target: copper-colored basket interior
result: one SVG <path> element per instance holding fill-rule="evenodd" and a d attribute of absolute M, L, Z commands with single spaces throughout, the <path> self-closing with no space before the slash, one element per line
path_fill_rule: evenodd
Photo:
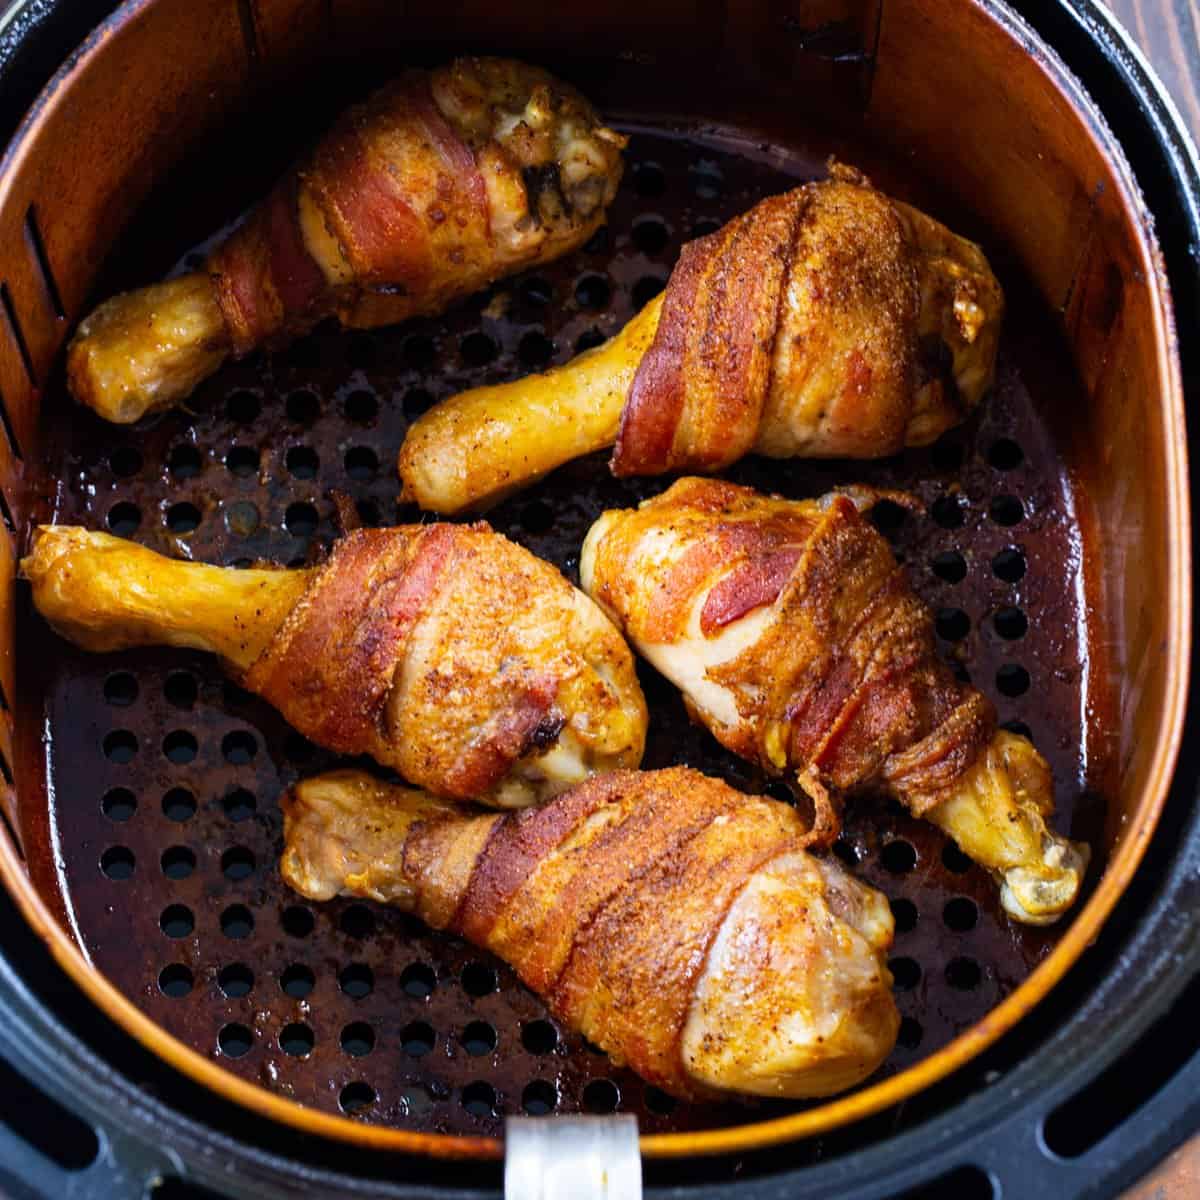
<path fill-rule="evenodd" d="M 543 13 L 535 5 L 457 5 L 451 30 L 436 4 L 407 5 L 402 21 L 384 0 L 143 0 L 125 6 L 44 94 L 0 167 L 1 568 L 10 582 L 28 522 L 48 517 L 114 528 L 167 552 L 223 563 L 301 557 L 333 535 L 331 489 L 349 492 L 366 521 L 398 520 L 393 454 L 413 413 L 462 386 L 534 369 L 614 331 L 665 279 L 682 240 L 840 156 L 985 245 L 1007 288 L 1010 309 L 997 388 L 984 413 L 928 450 L 875 464 L 741 463 L 735 478 L 801 496 L 853 478 L 913 488 L 927 515 L 883 525 L 937 614 L 941 649 L 997 702 L 1002 720 L 1029 732 L 1054 766 L 1062 828 L 1093 842 L 1098 864 L 1075 919 L 1052 932 L 1013 929 L 997 911 L 991 883 L 931 830 L 880 803 L 856 806 L 838 852 L 892 897 L 899 930 L 893 961 L 905 1023 L 894 1059 L 861 1091 L 821 1106 L 678 1107 L 557 1028 L 504 968 L 397 915 L 348 904 L 297 906 L 276 875 L 279 787 L 330 762 L 198 655 L 161 650 L 99 659 L 74 652 L 42 631 L 16 583 L 0 604 L 0 745 L 5 779 L 0 874 L 70 973 L 117 1020 L 191 1076 L 274 1117 L 340 1138 L 446 1154 L 494 1154 L 504 1112 L 636 1111 L 647 1153 L 679 1154 L 741 1148 L 819 1132 L 894 1102 L 964 1062 L 1027 1011 L 1087 944 L 1128 880 L 1153 829 L 1173 764 L 1186 682 L 1189 570 L 1182 404 L 1165 278 L 1127 164 L 1080 89 L 1007 13 L 987 4 L 902 0 L 720 5 L 644 0 Z M 154 278 L 246 205 L 342 102 L 409 62 L 433 62 L 464 51 L 517 53 L 574 80 L 632 137 L 626 178 L 605 234 L 570 259 L 503 284 L 438 320 L 365 335 L 322 329 L 289 352 L 232 364 L 200 391 L 193 408 L 130 431 L 105 426 L 65 400 L 58 358 L 75 319 L 102 291 Z M 573 573 L 586 525 L 600 509 L 659 491 L 662 481 L 616 484 L 591 460 L 565 470 L 491 514 L 495 525 Z M 677 696 L 647 671 L 655 727 L 646 766 L 684 760 L 751 788 L 767 784 L 686 723 Z"/>

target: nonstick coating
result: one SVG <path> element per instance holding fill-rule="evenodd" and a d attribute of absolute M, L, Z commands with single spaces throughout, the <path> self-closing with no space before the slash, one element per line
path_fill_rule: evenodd
<path fill-rule="evenodd" d="M 56 640 L 32 619 L 21 636 L 37 640 L 46 717 L 51 839 L 61 896 L 77 936 L 96 966 L 169 1031 L 235 1072 L 303 1103 L 417 1130 L 497 1134 L 505 1113 L 634 1111 L 644 1132 L 710 1127 L 780 1114 L 794 1105 L 679 1105 L 558 1027 L 505 966 L 400 914 L 357 903 L 303 904 L 279 880 L 280 790 L 336 761 L 298 736 L 266 705 L 227 682 L 213 659 L 168 649 L 90 657 Z M 367 524 L 420 520 L 414 508 L 397 508 L 394 457 L 409 420 L 445 394 L 559 362 L 617 328 L 664 283 L 682 242 L 819 168 L 819 158 L 731 152 L 729 142 L 641 129 L 631 141 L 626 175 L 607 227 L 574 257 L 500 284 L 442 318 L 364 334 L 323 328 L 285 352 L 232 363 L 198 392 L 192 409 L 123 431 L 62 405 L 54 520 L 114 530 L 172 555 L 231 565 L 310 562 L 336 535 L 334 491 L 346 492 Z M 885 505 L 876 518 L 938 617 L 939 650 L 996 702 L 1002 722 L 1030 735 L 1054 767 L 1061 829 L 1101 846 L 1104 764 L 1094 726 L 1104 703 L 1086 690 L 1085 520 L 1045 416 L 1079 405 L 1079 393 L 1049 319 L 1008 277 L 1010 308 L 995 392 L 978 417 L 931 448 L 875 463 L 741 462 L 728 477 L 785 495 L 808 496 L 852 480 L 913 490 L 927 506 L 917 517 Z M 837 854 L 891 898 L 898 923 L 892 965 L 904 1024 L 885 1074 L 924 1058 L 984 1016 L 1050 950 L 1055 932 L 1013 927 L 998 910 L 993 882 L 936 832 L 892 805 L 862 799 L 851 807 Z M 580 542 L 598 513 L 660 492 L 669 480 L 613 481 L 599 456 L 573 464 L 488 514 L 492 525 L 577 577 Z M 684 762 L 754 791 L 769 784 L 687 719 L 675 689 L 643 664 L 641 673 L 652 715 L 645 767 Z"/>

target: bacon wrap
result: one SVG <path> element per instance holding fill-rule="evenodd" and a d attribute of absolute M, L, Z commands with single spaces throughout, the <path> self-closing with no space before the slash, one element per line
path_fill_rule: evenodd
<path fill-rule="evenodd" d="M 363 104 L 346 112 L 303 164 L 285 178 L 209 260 L 218 300 L 237 355 L 263 343 L 292 337 L 335 311 L 352 308 L 364 292 L 383 291 L 418 311 L 425 293 L 446 288 L 447 274 L 461 275 L 489 259 L 490 227 L 486 187 L 472 152 L 435 107 L 427 73 L 410 72 Z M 329 276 L 318 259 L 332 248 L 309 246 L 299 216 L 298 191 L 303 188 L 340 251 L 341 263 L 328 262 Z M 397 310 L 391 320 L 408 315 Z"/>
<path fill-rule="evenodd" d="M 450 928 L 512 963 L 527 986 L 546 997 L 555 1014 L 655 1084 L 679 1096 L 711 1096 L 688 1075 L 679 1050 L 685 1023 L 711 945 L 735 899 L 755 871 L 770 860 L 808 845 L 809 837 L 798 814 L 788 807 L 744 796 L 723 784 L 682 768 L 648 774 L 621 772 L 591 778 L 551 804 L 504 817 L 492 826 Z"/>
<path fill-rule="evenodd" d="M 755 442 L 769 389 L 775 339 L 798 227 L 809 198 L 802 188 L 766 200 L 712 234 L 686 245 L 669 280 L 654 340 L 638 366 L 623 412 L 611 467 L 616 476 L 654 474 L 682 468 L 716 472 L 743 457 Z"/>

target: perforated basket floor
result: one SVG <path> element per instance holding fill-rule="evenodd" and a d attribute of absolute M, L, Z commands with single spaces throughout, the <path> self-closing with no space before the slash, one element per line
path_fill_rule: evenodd
<path fill-rule="evenodd" d="M 704 1127 L 778 1114 L 785 1105 L 680 1106 L 554 1024 L 504 966 L 397 913 L 356 903 L 300 904 L 276 873 L 282 828 L 276 798 L 286 785 L 335 761 L 288 729 L 269 707 L 225 681 L 213 659 L 166 649 L 95 658 L 72 650 L 30 620 L 23 634 L 44 688 L 52 858 L 70 922 L 94 964 L 168 1030 L 233 1071 L 305 1104 L 420 1130 L 495 1132 L 504 1113 L 635 1111 L 645 1132 Z M 409 420 L 447 393 L 558 362 L 614 331 L 664 283 L 681 243 L 812 170 L 812 158 L 756 160 L 692 140 L 639 131 L 609 227 L 573 258 L 501 284 L 442 319 L 366 334 L 322 328 L 286 353 L 232 364 L 196 395 L 193 414 L 172 413 L 131 431 L 108 427 L 63 402 L 54 519 L 107 528 L 174 555 L 221 564 L 302 563 L 336 535 L 332 490 L 347 492 L 367 524 L 416 520 L 415 510 L 397 508 L 394 457 Z M 1002 722 L 1031 736 L 1055 768 L 1061 829 L 1099 842 L 1102 802 L 1086 790 L 1081 655 L 1085 606 L 1077 503 L 1041 413 L 1069 407 L 1072 384 L 1045 315 L 1026 301 L 1012 304 L 996 391 L 981 416 L 931 449 L 872 464 L 745 461 L 729 474 L 740 482 L 801 497 L 853 479 L 914 490 L 927 505 L 921 517 L 885 505 L 876 516 L 937 616 L 940 650 L 997 703 Z M 985 1015 L 1047 952 L 1055 933 L 1013 927 L 998 913 L 993 883 L 938 834 L 891 805 L 855 803 L 837 853 L 891 897 L 898 927 L 892 966 L 904 1025 L 885 1074 L 913 1064 Z M 657 493 L 667 480 L 613 481 L 601 456 L 572 465 L 489 514 L 493 525 L 577 577 L 579 545 L 600 511 Z M 688 763 L 753 791 L 767 783 L 688 722 L 676 691 L 646 667 L 641 673 L 653 716 L 645 766 Z"/>

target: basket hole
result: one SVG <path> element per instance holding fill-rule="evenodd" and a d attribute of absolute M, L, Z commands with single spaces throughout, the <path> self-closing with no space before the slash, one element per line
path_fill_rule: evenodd
<path fill-rule="evenodd" d="M 718 199 L 724 191 L 724 179 L 720 167 L 715 161 L 708 159 L 700 159 L 689 167 L 689 182 L 693 194 L 702 201 L 712 201 Z"/>
<path fill-rule="evenodd" d="M 948 842 L 943 848 L 941 856 L 942 862 L 946 869 L 952 873 L 957 874 L 965 873 L 972 865 L 970 858 L 953 842 Z"/>
<path fill-rule="evenodd" d="M 293 905 L 284 910 L 281 917 L 281 923 L 284 930 L 289 936 L 300 938 L 306 937 L 312 932 L 315 923 L 312 912 L 303 906 Z"/>
<path fill-rule="evenodd" d="M 411 421 L 416 420 L 431 408 L 435 402 L 433 395 L 425 388 L 411 388 L 405 395 L 403 406 L 406 417 Z"/>
<path fill-rule="evenodd" d="M 308 1025 L 299 1022 L 286 1025 L 279 1033 L 278 1042 L 284 1053 L 292 1057 L 305 1058 L 312 1052 L 315 1044 L 315 1036 L 312 1030 Z"/>
<path fill-rule="evenodd" d="M 185 846 L 178 845 L 170 847 L 163 852 L 160 860 L 161 870 L 166 877 L 173 880 L 180 880 L 188 878 L 194 871 L 196 866 L 196 857 L 193 851 Z"/>
<path fill-rule="evenodd" d="M 472 997 L 479 998 L 495 992 L 498 988 L 498 980 L 495 970 L 486 964 L 474 962 L 464 966 L 460 978 L 463 989 Z"/>
<path fill-rule="evenodd" d="M 175 671 L 168 675 L 164 683 L 164 695 L 169 704 L 179 709 L 192 709 L 198 697 L 198 683 L 196 679 L 191 673 L 184 671 Z"/>
<path fill-rule="evenodd" d="M 957 932 L 968 932 L 977 925 L 979 913 L 976 904 L 970 899 L 966 897 L 956 897 L 947 902 L 943 910 L 943 921 L 950 930 Z"/>
<path fill-rule="evenodd" d="M 253 1045 L 253 1036 L 249 1028 L 239 1023 L 229 1023 L 221 1028 L 218 1035 L 218 1045 L 221 1052 L 226 1056 L 232 1058 L 239 1058 L 245 1055 Z"/>
<path fill-rule="evenodd" d="M 647 255 L 657 255 L 664 250 L 669 239 L 669 232 L 663 220 L 657 217 L 649 216 L 640 218 L 634 222 L 632 230 L 633 243 L 638 250 Z"/>
<path fill-rule="evenodd" d="M 109 460 L 109 465 L 112 472 L 117 478 L 129 478 L 140 473 L 144 461 L 141 452 L 132 447 L 119 447 L 110 453 Z"/>
<path fill-rule="evenodd" d="M 340 1044 L 343 1051 L 353 1057 L 363 1057 L 369 1054 L 375 1048 L 376 1040 L 374 1031 L 370 1025 L 364 1022 L 354 1022 L 344 1027 L 340 1036 Z"/>
<path fill-rule="evenodd" d="M 177 1176 L 165 1176 L 153 1179 L 143 1200 L 223 1200 L 215 1192 Z"/>
<path fill-rule="evenodd" d="M 653 197 L 662 195 L 666 188 L 666 176 L 664 170 L 658 163 L 651 161 L 645 161 L 635 165 L 633 172 L 633 181 L 636 192 L 643 197 Z"/>
<path fill-rule="evenodd" d="M 938 526 L 944 529 L 956 529 L 963 526 L 965 519 L 965 502 L 961 496 L 955 495 L 944 495 L 935 500 L 931 506 L 930 511 L 931 517 Z"/>
<path fill-rule="evenodd" d="M 131 673 L 123 671 L 113 673 L 105 679 L 103 691 L 105 700 L 111 705 L 122 707 L 132 705 L 137 698 L 139 689 L 136 679 Z"/>
<path fill-rule="evenodd" d="M 378 471 L 379 465 L 378 455 L 368 446 L 356 446 L 347 451 L 344 458 L 344 469 L 349 478 L 356 481 L 368 481 L 374 478 Z"/>
<path fill-rule="evenodd" d="M 163 995 L 175 999 L 185 996 L 191 992 L 194 982 L 192 971 L 186 965 L 179 963 L 174 963 L 168 965 L 161 970 L 158 977 L 158 986 Z"/>
<path fill-rule="evenodd" d="M 122 537 L 129 537 L 137 530 L 141 522 L 141 511 L 134 503 L 123 501 L 113 506 L 108 512 L 106 519 L 106 523 L 109 529 L 114 535 Z"/>
<path fill-rule="evenodd" d="M 916 960 L 910 957 L 899 957 L 889 960 L 888 966 L 893 976 L 894 986 L 897 991 L 910 991 L 920 982 L 922 971 Z"/>
<path fill-rule="evenodd" d="M 285 458 L 285 467 L 294 478 L 303 479 L 311 479 L 316 476 L 319 466 L 319 458 L 315 450 L 306 446 L 294 446 L 287 451 Z"/>
<path fill-rule="evenodd" d="M 232 765 L 245 765 L 251 762 L 257 754 L 258 746 L 257 740 L 254 735 L 244 730 L 235 730 L 225 735 L 222 741 L 222 754 L 226 761 Z"/>
<path fill-rule="evenodd" d="M 965 578 L 967 571 L 967 564 L 962 554 L 954 550 L 939 553 L 932 559 L 932 570 L 937 577 L 945 582 L 953 584 L 961 582 Z"/>
<path fill-rule="evenodd" d="M 558 1093 L 554 1084 L 546 1080 L 532 1080 L 522 1091 L 522 1109 L 528 1116 L 542 1116 L 553 1112 L 558 1102 Z"/>
<path fill-rule="evenodd" d="M 221 968 L 217 978 L 218 985 L 223 994 L 228 998 L 235 999 L 245 996 L 252 990 L 254 983 L 254 974 L 250 967 L 242 963 L 233 963 Z"/>
<path fill-rule="evenodd" d="M 256 864 L 255 856 L 251 850 L 243 846 L 235 846 L 225 851 L 222 856 L 221 863 L 222 873 L 226 879 L 235 882 L 248 878 L 254 871 Z"/>
<path fill-rule="evenodd" d="M 201 519 L 201 512 L 194 504 L 185 501 L 171 505 L 166 514 L 166 523 L 169 530 L 173 533 L 179 535 L 193 532 L 199 526 Z"/>
<path fill-rule="evenodd" d="M 437 346 L 433 339 L 426 335 L 410 335 L 403 344 L 403 353 L 406 364 L 412 369 L 424 369 L 432 365 L 437 355 Z"/>
<path fill-rule="evenodd" d="M 127 847 L 118 845 L 110 847 L 103 852 L 100 858 L 100 868 L 102 872 L 108 879 L 116 881 L 124 881 L 132 877 L 135 867 L 135 856 L 132 850 Z"/>
<path fill-rule="evenodd" d="M 460 1039 L 464 1048 L 469 1055 L 478 1056 L 489 1054 L 497 1047 L 497 1035 L 495 1029 L 487 1023 L 482 1021 L 473 1021 L 464 1028 Z"/>
<path fill-rule="evenodd" d="M 963 991 L 973 990 L 979 986 L 982 978 L 982 972 L 979 964 L 969 958 L 960 957 L 952 959 L 946 966 L 945 975 L 947 984 L 956 990 Z"/>
<path fill-rule="evenodd" d="M 582 1096 L 584 1109 L 593 1114 L 601 1115 L 615 1112 L 620 1102 L 620 1094 L 616 1084 L 608 1079 L 594 1079 L 585 1086 Z"/>
<path fill-rule="evenodd" d="M 400 978 L 400 985 L 405 994 L 416 999 L 427 999 L 432 993 L 436 985 L 436 976 L 433 968 L 426 963 L 409 963 L 402 972 Z"/>
<path fill-rule="evenodd" d="M 499 346 L 495 339 L 484 333 L 477 331 L 469 334 L 462 338 L 459 348 L 461 358 L 465 364 L 471 367 L 481 367 L 490 364 L 499 356 Z"/>
<path fill-rule="evenodd" d="M 365 425 L 370 423 L 376 418 L 379 406 L 377 398 L 370 392 L 364 389 L 356 389 L 349 393 L 345 402 L 344 409 L 347 419 L 356 423 Z"/>
<path fill-rule="evenodd" d="M 1016 547 L 1007 547 L 999 552 L 992 561 L 992 570 L 997 577 L 1006 582 L 1015 583 L 1022 579 L 1027 569 L 1026 559 L 1022 551 Z"/>
<path fill-rule="evenodd" d="M 363 905 L 355 904 L 349 907 L 342 913 L 339 925 L 342 932 L 351 938 L 362 939 L 369 937 L 375 930 L 375 919 L 373 913 Z"/>
<path fill-rule="evenodd" d="M 320 403 L 316 394 L 309 389 L 301 389 L 290 393 L 287 398 L 285 408 L 287 417 L 290 422 L 303 426 L 309 426 L 316 420 L 320 413 Z"/>
<path fill-rule="evenodd" d="M 494 1090 L 491 1085 L 484 1081 L 479 1080 L 468 1084 L 463 1088 L 461 1102 L 464 1109 L 474 1117 L 486 1117 L 495 1115 L 497 1098 Z"/>
<path fill-rule="evenodd" d="M 947 641 L 959 641 L 967 637 L 970 631 L 970 622 L 966 613 L 957 608 L 942 608 L 937 611 L 935 618 L 935 629 L 938 636 Z"/>
<path fill-rule="evenodd" d="M 162 802 L 162 810 L 165 817 L 173 822 L 183 822 L 189 820 L 197 812 L 197 805 L 194 795 L 185 788 L 173 788 L 164 794 Z"/>
<path fill-rule="evenodd" d="M 225 466 L 235 477 L 244 478 L 249 477 L 257 473 L 259 467 L 260 457 L 257 448 L 241 445 L 234 445 L 225 456 Z"/>
<path fill-rule="evenodd" d="M 675 1098 L 657 1087 L 652 1085 L 647 1085 L 644 1092 L 644 1100 L 647 1108 L 653 1113 L 664 1116 L 669 1115 L 674 1112 L 678 1104 Z"/>
<path fill-rule="evenodd" d="M 909 1190 L 898 1196 L 892 1196 L 888 1200 L 996 1200 L 996 1190 L 988 1174 L 978 1167 L 965 1166 L 953 1170 L 930 1182 Z"/>
<path fill-rule="evenodd" d="M 256 421 L 262 411 L 262 402 L 260 396 L 248 390 L 242 389 L 233 393 L 228 399 L 226 407 L 227 417 L 233 422 L 240 425 L 249 425 Z"/>
<path fill-rule="evenodd" d="M 168 470 L 175 479 L 180 480 L 192 478 L 199 474 L 202 466 L 202 457 L 199 451 L 194 446 L 187 444 L 180 444 L 173 448 L 168 455 Z"/>
<path fill-rule="evenodd" d="M 850 842 L 843 838 L 839 838 L 832 847 L 832 852 L 837 858 L 848 866 L 853 867 L 859 863 L 860 857 L 856 847 Z"/>
<path fill-rule="evenodd" d="M 1014 495 L 1004 494 L 994 498 L 989 508 L 989 516 L 994 523 L 1006 527 L 1015 525 L 1021 521 L 1025 515 L 1021 500 Z"/>
<path fill-rule="evenodd" d="M 102 745 L 105 757 L 110 761 L 117 764 L 127 764 L 134 758 L 138 749 L 138 742 L 135 734 L 128 730 L 114 730 L 105 736 Z"/>
<path fill-rule="evenodd" d="M 256 798 L 254 793 L 244 788 L 235 788 L 224 796 L 222 803 L 225 814 L 230 821 L 235 822 L 246 820 L 253 816 L 256 810 Z"/>
<path fill-rule="evenodd" d="M 413 1058 L 420 1058 L 425 1056 L 433 1050 L 436 1040 L 436 1033 L 430 1025 L 424 1022 L 419 1021 L 409 1023 L 400 1032 L 401 1048 L 406 1055 Z"/>
<path fill-rule="evenodd" d="M 128 789 L 119 787 L 111 789 L 105 793 L 101 800 L 101 810 L 106 817 L 115 822 L 126 822 L 136 813 L 137 803 L 134 793 Z"/>
<path fill-rule="evenodd" d="M 1017 468 L 1024 460 L 1024 452 L 1018 443 L 1008 438 L 999 438 L 988 448 L 987 459 L 990 465 L 997 470 L 1008 471 Z"/>
<path fill-rule="evenodd" d="M 224 935 L 234 940 L 242 940 L 248 937 L 254 929 L 254 916 L 245 905 L 237 904 L 227 907 L 220 915 L 220 927 Z"/>
<path fill-rule="evenodd" d="M 346 363 L 353 369 L 367 369 L 375 364 L 377 357 L 377 349 L 374 338 L 367 332 L 355 332 L 345 339 L 344 350 Z"/>
<path fill-rule="evenodd" d="M 553 298 L 553 286 L 546 278 L 539 276 L 532 276 L 523 281 L 518 290 L 518 295 L 521 303 L 530 308 L 539 309 L 546 307 Z"/>
<path fill-rule="evenodd" d="M 291 964 L 284 970 L 279 979 L 280 985 L 285 994 L 294 999 L 303 999 L 311 993 L 315 985 L 315 976 L 312 970 L 303 964 Z"/>
<path fill-rule="evenodd" d="M 1026 669 L 1019 665 L 1008 663 L 1001 666 L 998 670 L 996 676 L 996 688 L 1003 695 L 1010 698 L 1018 697 L 1028 691 L 1030 684 L 1030 677 Z"/>
<path fill-rule="evenodd" d="M 589 273 L 584 275 L 577 281 L 574 292 L 576 301 L 582 308 L 594 310 L 607 308 L 611 298 L 611 286 L 606 276 L 598 273 Z"/>
<path fill-rule="evenodd" d="M 610 243 L 610 233 L 607 225 L 602 225 L 594 232 L 584 246 L 585 253 L 592 254 L 600 254 L 608 251 Z"/>
<path fill-rule="evenodd" d="M 535 1020 L 525 1023 L 522 1028 L 521 1039 L 523 1047 L 530 1053 L 536 1055 L 544 1055 L 552 1052 L 558 1044 L 559 1038 L 557 1029 L 551 1022 L 544 1020 Z"/>
<path fill-rule="evenodd" d="M 869 518 L 876 529 L 886 537 L 894 537 L 900 530 L 907 518 L 907 512 L 903 507 L 891 500 L 884 499 L 877 502 L 870 511 Z"/>
<path fill-rule="evenodd" d="M 583 353 L 601 345 L 607 340 L 602 332 L 594 326 L 583 332 L 576 341 L 575 350 L 576 354 Z"/>
<path fill-rule="evenodd" d="M 518 356 L 522 364 L 533 369 L 538 369 L 546 366 L 552 358 L 556 350 L 554 342 L 543 333 L 537 330 L 526 333 L 521 339 L 518 346 Z"/>
<path fill-rule="evenodd" d="M 882 849 L 880 859 L 885 869 L 894 874 L 904 874 L 912 871 L 917 862 L 917 855 L 914 847 L 907 841 L 899 839 L 888 842 Z"/>
<path fill-rule="evenodd" d="M 365 964 L 355 963 L 347 966 L 340 972 L 338 981 L 341 991 L 353 999 L 358 1000 L 365 998 L 374 990 L 374 977 L 371 968 Z"/>
<path fill-rule="evenodd" d="M 934 444 L 930 452 L 931 463 L 935 470 L 946 473 L 957 471 L 961 466 L 964 460 L 965 450 L 960 440 L 954 436 L 943 435 Z"/>
<path fill-rule="evenodd" d="M 631 294 L 635 310 L 639 310 L 661 293 L 666 285 L 666 280 L 660 276 L 647 275 L 638 279 L 633 286 Z"/>
<path fill-rule="evenodd" d="M 284 524 L 286 529 L 292 536 L 302 538 L 311 536 L 316 530 L 319 519 L 317 511 L 312 504 L 305 502 L 297 502 L 289 506 L 285 513 Z"/>
<path fill-rule="evenodd" d="M 346 1115 L 356 1115 L 363 1112 L 372 1106 L 376 1100 L 376 1093 L 370 1085 L 361 1081 L 356 1081 L 348 1084 L 343 1088 L 339 1096 L 339 1106 Z"/>
<path fill-rule="evenodd" d="M 903 1017 L 898 1032 L 898 1043 L 905 1049 L 916 1049 L 921 1043 L 924 1032 L 922 1025 L 916 1019 L 909 1017 Z"/>
<path fill-rule="evenodd" d="M 188 936 L 194 930 L 194 917 L 190 909 L 180 904 L 173 904 L 166 907 L 160 915 L 159 924 L 163 933 L 170 938 L 177 939 Z"/>
<path fill-rule="evenodd" d="M 190 763 L 196 758 L 198 751 L 198 742 L 194 735 L 186 730 L 174 730 L 165 737 L 162 746 L 163 752 L 169 761 L 176 765 L 184 765 Z"/>
<path fill-rule="evenodd" d="M 905 898 L 896 898 L 891 901 L 891 908 L 897 933 L 906 933 L 914 930 L 919 918 L 919 910 L 913 902 Z"/>
<path fill-rule="evenodd" d="M 1034 740 L 1031 728 L 1025 722 L 1018 720 L 1011 720 L 1002 723 L 1000 727 L 1006 731 L 1025 738 L 1031 742 Z"/>
<path fill-rule="evenodd" d="M 998 635 L 1007 640 L 1015 640 L 1024 636 L 1028 629 L 1028 621 L 1026 615 L 1020 608 L 1013 606 L 1006 606 L 999 609 L 996 613 L 993 620 L 994 627 Z"/>

